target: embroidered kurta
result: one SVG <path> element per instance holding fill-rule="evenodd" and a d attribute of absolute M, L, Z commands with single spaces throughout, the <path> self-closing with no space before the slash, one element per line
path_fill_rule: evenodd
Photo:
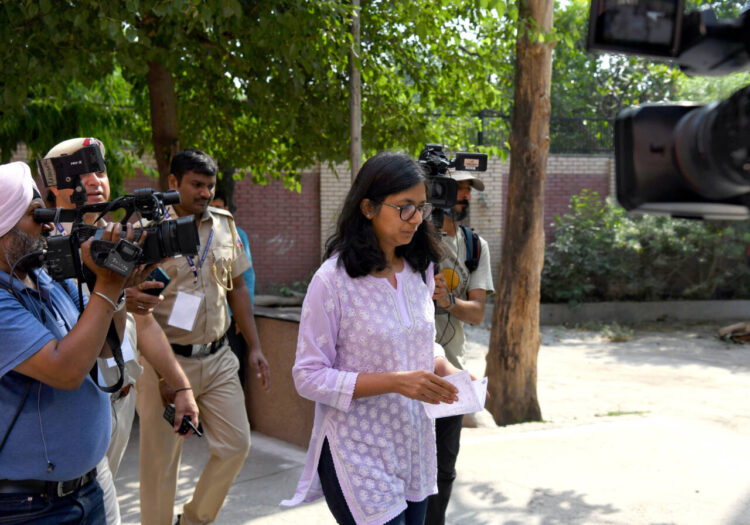
<path fill-rule="evenodd" d="M 357 523 L 364 525 L 381 525 L 406 510 L 406 501 L 419 501 L 436 492 L 436 459 L 434 422 L 427 417 L 420 402 L 398 394 L 387 394 L 356 399 L 352 398 L 358 374 L 416 370 L 434 370 L 435 355 L 444 355 L 435 343 L 433 291 L 434 281 L 432 265 L 426 270 L 424 283 L 421 274 L 406 264 L 398 275 L 396 289 L 386 280 L 369 276 L 352 279 L 335 256 L 324 262 L 311 281 L 303 306 L 293 376 L 299 394 L 316 402 L 314 424 L 304 470 L 293 498 L 281 505 L 293 505 L 314 500 L 322 496 L 317 468 L 324 439 L 328 439 L 338 480 L 350 510 Z"/>

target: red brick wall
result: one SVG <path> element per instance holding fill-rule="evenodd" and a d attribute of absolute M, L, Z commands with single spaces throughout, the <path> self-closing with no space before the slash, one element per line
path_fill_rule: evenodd
<path fill-rule="evenodd" d="M 133 177 L 126 177 L 123 182 L 124 190 L 125 192 L 129 193 L 136 189 L 149 187 L 155 190 L 159 191 L 159 183 L 158 179 L 147 177 L 142 171 L 138 170 L 137 175 Z"/>
<path fill-rule="evenodd" d="M 585 189 L 598 192 L 603 201 L 609 194 L 610 182 L 608 173 L 601 174 L 555 174 L 547 176 L 545 182 L 545 215 L 544 219 L 545 241 L 550 242 L 553 238 L 555 226 L 555 216 L 564 215 L 570 211 L 568 207 L 572 196 L 578 194 Z M 508 175 L 503 178 L 503 194 L 507 200 L 508 190 Z M 503 231 L 505 231 L 505 216 L 503 216 Z M 507 205 L 503 208 L 507 210 Z"/>
<path fill-rule="evenodd" d="M 609 194 L 609 178 L 607 174 L 597 175 L 557 174 L 546 178 L 545 185 L 545 233 L 547 243 L 552 240 L 555 227 L 555 216 L 568 214 L 570 198 L 585 189 L 598 192 L 603 201 Z"/>
<path fill-rule="evenodd" d="M 298 193 L 285 189 L 280 181 L 272 181 L 266 186 L 254 185 L 249 179 L 236 183 L 234 197 L 237 208 L 235 215 L 237 223 L 248 234 L 256 275 L 256 293 L 263 293 L 278 288 L 278 284 L 307 280 L 320 263 L 320 178 L 318 173 L 305 173 L 302 178 L 302 192 Z"/>
<path fill-rule="evenodd" d="M 319 172 L 304 175 L 302 181 L 302 193 L 298 194 L 284 189 L 280 182 L 274 181 L 265 186 L 253 185 L 249 180 L 238 182 L 235 188 L 235 202 L 238 207 L 235 217 L 239 226 L 248 234 L 257 277 L 256 292 L 261 293 L 277 289 L 280 284 L 287 284 L 307 279 L 320 263 L 321 245 L 320 221 L 321 185 Z M 545 231 L 547 243 L 553 238 L 555 216 L 567 213 L 571 196 L 579 193 L 584 189 L 596 191 L 604 198 L 609 195 L 610 179 L 606 169 L 595 169 L 586 165 L 578 170 L 575 163 L 586 161 L 575 158 L 564 158 L 548 170 L 545 186 Z M 141 175 L 125 181 L 127 191 L 142 187 L 158 187 L 157 181 Z M 491 232 L 479 229 L 480 234 L 498 245 L 493 247 L 495 262 L 500 258 L 501 237 L 494 238 Z M 502 199 L 507 198 L 508 174 L 504 169 L 493 176 L 501 177 Z M 501 232 L 505 231 L 504 224 L 507 206 L 503 206 Z M 475 195 L 475 207 L 480 206 Z"/>

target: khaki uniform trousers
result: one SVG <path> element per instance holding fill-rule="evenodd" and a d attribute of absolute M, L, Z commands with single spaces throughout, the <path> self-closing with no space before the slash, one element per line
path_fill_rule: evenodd
<path fill-rule="evenodd" d="M 200 420 L 205 431 L 203 438 L 192 437 L 188 439 L 206 439 L 210 449 L 210 458 L 199 479 L 190 502 L 185 505 L 182 512 L 182 524 L 206 524 L 215 521 L 231 485 L 241 469 L 250 447 L 250 431 L 243 393 L 238 376 L 239 362 L 227 344 L 214 354 L 202 357 L 176 357 L 188 378 L 200 411 Z M 143 359 L 144 372 L 136 385 L 137 392 L 136 405 L 140 420 L 140 490 L 141 524 L 146 525 L 172 525 L 173 512 L 183 440 L 163 418 L 164 408 L 160 397 L 157 377 L 153 368 Z"/>

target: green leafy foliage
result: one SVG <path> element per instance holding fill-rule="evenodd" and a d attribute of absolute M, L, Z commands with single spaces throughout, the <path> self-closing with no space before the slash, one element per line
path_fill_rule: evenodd
<path fill-rule="evenodd" d="M 556 3 L 555 24 L 558 42 L 554 50 L 552 76 L 552 101 L 551 152 L 577 152 L 610 150 L 613 146 L 613 128 L 609 124 L 620 110 L 630 106 L 648 102 L 666 101 L 674 98 L 675 82 L 681 73 L 665 64 L 652 63 L 641 57 L 629 57 L 613 54 L 599 55 L 586 52 L 586 44 L 589 8 L 589 0 L 573 0 Z M 566 121 L 566 117 L 576 117 L 576 122 Z M 580 120 L 581 116 L 589 119 Z"/>
<path fill-rule="evenodd" d="M 139 169 L 147 173 L 151 171 L 141 160 L 142 150 L 135 139 L 144 121 L 134 117 L 129 84 L 123 79 L 119 69 L 111 74 L 87 86 L 72 80 L 60 95 L 42 85 L 35 86 L 23 111 L 6 113 L 0 123 L 0 161 L 7 163 L 21 136 L 27 148 L 30 159 L 41 157 L 55 144 L 68 138 L 88 136 L 99 138 L 105 144 L 109 180 L 114 196 L 121 194 L 123 179 Z"/>
<path fill-rule="evenodd" d="M 548 302 L 568 302 L 573 304 L 589 301 L 692 299 L 730 299 L 747 298 L 750 294 L 750 271 L 746 260 L 750 237 L 750 224 L 746 222 L 721 222 L 693 221 L 656 216 L 633 217 L 609 200 L 604 202 L 596 192 L 586 190 L 571 198 L 569 214 L 557 217 L 554 238 L 547 246 L 542 277 L 542 300 Z"/>
<path fill-rule="evenodd" d="M 149 103 L 149 63 L 157 62 L 172 72 L 176 91 L 180 146 L 202 148 L 215 156 L 222 166 L 233 166 L 259 183 L 268 176 L 287 178 L 289 187 L 300 186 L 295 174 L 319 161 L 341 161 L 349 158 L 348 85 L 348 52 L 352 41 L 349 27 L 353 13 L 350 3 L 325 0 L 289 0 L 265 3 L 255 0 L 89 0 L 85 2 L 61 0 L 3 2 L 0 12 L 0 55 L 5 71 L 0 83 L 0 113 L 21 115 L 40 98 L 62 100 L 73 83 L 88 89 L 119 69 L 128 85 L 129 123 L 111 130 L 111 135 L 125 135 L 140 148 L 152 142 Z M 457 149 L 471 146 L 469 129 L 477 124 L 474 119 L 450 120 L 444 116 L 474 114 L 487 106 L 509 110 L 513 26 L 501 15 L 507 11 L 503 0 L 447 2 L 440 10 L 426 0 L 394 3 L 375 0 L 361 3 L 362 43 L 359 64 L 362 74 L 363 148 L 366 156 L 384 148 L 417 152 L 425 141 L 441 141 Z M 24 127 L 15 126 L 16 133 L 7 132 L 2 145 L 4 155 L 16 142 L 29 140 Z M 57 141 L 69 137 L 67 128 L 49 128 Z M 77 128 L 92 125 L 82 117 Z"/>
<path fill-rule="evenodd" d="M 678 79 L 676 89 L 676 97 L 680 99 L 703 103 L 709 103 L 727 98 L 736 91 L 750 84 L 750 72 L 737 72 L 726 76 L 718 77 L 692 77 L 682 76 Z"/>

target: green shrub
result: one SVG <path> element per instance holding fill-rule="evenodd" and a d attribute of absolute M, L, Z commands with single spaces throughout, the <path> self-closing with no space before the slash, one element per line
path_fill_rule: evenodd
<path fill-rule="evenodd" d="M 750 297 L 750 271 L 746 260 L 750 237 L 750 222 L 720 222 L 696 221 L 658 216 L 631 216 L 609 199 L 604 203 L 597 192 L 585 190 L 580 194 L 572 197 L 568 214 L 556 217 L 554 239 L 547 245 L 542 280 L 542 300 L 546 302 L 568 302 L 634 300 L 638 301 L 676 299 L 737 299 Z"/>

